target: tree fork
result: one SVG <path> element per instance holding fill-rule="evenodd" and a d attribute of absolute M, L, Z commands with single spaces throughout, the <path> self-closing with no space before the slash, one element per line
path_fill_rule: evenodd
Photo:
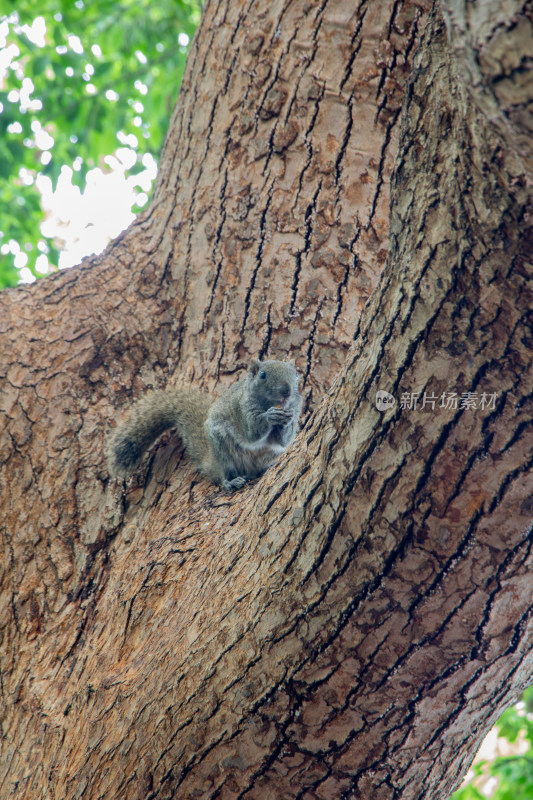
<path fill-rule="evenodd" d="M 84 267 L 1 296 L 4 431 L 1 435 L 3 514 L 1 696 L 4 703 L 0 790 L 15 798 L 401 798 L 445 798 L 455 786 L 496 715 L 525 687 L 531 676 L 531 545 L 532 377 L 530 323 L 532 300 L 529 165 L 518 77 L 525 63 L 506 65 L 499 54 L 527 51 L 527 15 L 518 3 L 513 21 L 486 14 L 481 41 L 460 15 L 461 4 L 445 4 L 450 41 L 437 8 L 430 18 L 407 86 L 407 66 L 422 20 L 419 6 L 392 3 L 239 5 L 207 4 L 165 149 L 153 205 L 105 255 Z M 305 380 L 310 416 L 294 447 L 257 484 L 230 498 L 195 478 L 172 443 L 161 446 L 126 492 L 106 476 L 101 446 L 115 409 L 169 373 L 212 387 L 258 350 L 273 356 L 295 351 Z M 440 407 L 452 391 L 495 398 L 483 408 Z M 382 272 L 371 272 L 388 242 L 383 219 L 393 156 L 388 258 Z M 391 391 L 398 402 L 383 412 L 374 403 L 377 390 Z M 497 56 L 509 85 L 503 95 L 486 90 L 492 79 L 501 86 Z M 417 408 L 400 407 L 401 396 L 419 394 Z M 399 147 L 397 98 L 405 91 Z M 468 81 L 477 64 L 491 67 Z"/>

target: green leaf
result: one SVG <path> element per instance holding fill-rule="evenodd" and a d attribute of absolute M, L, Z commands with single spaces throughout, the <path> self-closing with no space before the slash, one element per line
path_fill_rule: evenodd
<path fill-rule="evenodd" d="M 14 266 L 11 259 L 5 256 L 0 256 L 0 289 L 17 286 L 19 278 L 18 270 Z"/>
<path fill-rule="evenodd" d="M 97 3 L 85 3 L 80 9 L 70 0 L 42 0 L 36 8 L 35 0 L 4 0 L 2 19 L 15 12 L 21 25 L 31 24 L 38 14 L 46 20 L 45 46 L 36 45 L 12 22 L 6 42 L 18 45 L 20 56 L 16 59 L 35 86 L 30 98 L 43 105 L 22 109 L 19 103 L 6 100 L 10 90 L 21 90 L 21 80 L 12 69 L 7 68 L 0 96 L 3 110 L 0 114 L 0 133 L 4 146 L 0 160 L 0 201 L 2 205 L 2 242 L 14 239 L 21 247 L 30 243 L 28 267 L 35 273 L 35 261 L 39 254 L 36 243 L 42 238 L 39 229 L 43 216 L 37 188 L 24 186 L 19 177 L 21 167 L 50 177 L 55 186 L 63 165 L 81 159 L 81 169 L 71 179 L 83 189 L 88 169 L 121 146 L 117 138 L 118 131 L 137 136 L 137 154 L 151 153 L 157 160 L 184 70 L 186 50 L 177 44 L 178 33 L 185 32 L 192 38 L 200 17 L 200 0 L 161 0 L 156 4 L 148 0 L 101 0 Z M 27 147 L 23 140 L 36 140 L 39 124 L 54 138 L 50 162 L 43 167 L 38 147 Z M 0 257 L 0 287 L 16 283 L 17 275 L 11 253 Z M 69 33 L 80 38 L 85 52 L 79 54 L 69 44 Z M 51 242 L 47 242 L 50 249 L 49 260 L 56 263 L 59 254 Z M 142 169 L 139 157 L 129 173 L 136 176 Z M 23 133 L 8 133 L 11 123 L 19 123 Z M 148 94 L 142 95 L 135 84 L 139 81 L 148 87 Z M 117 92 L 119 100 L 109 100 L 107 91 Z M 96 94 L 86 92 L 89 81 L 96 88 Z M 138 115 L 143 120 L 140 128 L 133 123 Z M 58 53 L 56 47 L 68 47 L 66 54 Z M 92 52 L 92 45 L 97 45 L 102 54 Z M 133 108 L 136 102 L 142 103 L 143 110 Z M 88 63 L 94 70 L 93 75 L 86 71 Z M 60 12 L 62 19 L 53 19 Z"/>
<path fill-rule="evenodd" d="M 533 721 L 532 717 L 533 697 L 533 687 L 529 687 L 524 693 L 519 704 L 515 704 L 504 711 L 496 725 L 498 736 L 505 739 L 512 744 L 522 735 L 529 744 L 529 749 L 526 753 L 496 758 L 490 765 L 479 761 L 474 767 L 474 782 L 486 766 L 489 774 L 498 779 L 498 785 L 491 796 L 493 800 L 533 800 Z M 471 782 L 463 786 L 452 795 L 453 800 L 480 800 L 485 797 Z"/>

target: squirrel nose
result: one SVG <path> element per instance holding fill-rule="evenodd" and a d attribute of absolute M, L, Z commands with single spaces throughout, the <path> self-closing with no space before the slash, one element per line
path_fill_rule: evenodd
<path fill-rule="evenodd" d="M 290 393 L 290 386 L 285 383 L 280 386 L 280 390 L 281 396 L 285 399 L 289 397 Z"/>

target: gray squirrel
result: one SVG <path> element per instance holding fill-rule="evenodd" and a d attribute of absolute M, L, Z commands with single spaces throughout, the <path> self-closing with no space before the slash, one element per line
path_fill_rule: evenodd
<path fill-rule="evenodd" d="M 111 436 L 107 450 L 109 472 L 113 477 L 125 477 L 137 467 L 143 455 L 167 429 L 177 427 L 186 451 L 200 473 L 228 491 L 239 489 L 250 479 L 260 476 L 292 442 L 296 434 L 302 403 L 298 388 L 298 375 L 293 364 L 276 360 L 261 361 L 252 359 L 246 377 L 239 380 L 215 401 L 197 391 L 174 388 L 149 393 L 133 407 L 129 420 L 117 428 Z"/>

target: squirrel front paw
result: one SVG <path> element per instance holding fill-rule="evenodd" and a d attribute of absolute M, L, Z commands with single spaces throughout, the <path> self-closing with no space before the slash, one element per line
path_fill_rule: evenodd
<path fill-rule="evenodd" d="M 231 492 L 237 489 L 241 488 L 246 484 L 247 480 L 244 476 L 239 476 L 230 480 L 224 480 L 223 487 L 226 491 Z"/>
<path fill-rule="evenodd" d="M 285 425 L 291 422 L 293 415 L 292 411 L 285 409 L 280 406 L 271 406 L 265 413 L 267 421 L 272 425 Z"/>

